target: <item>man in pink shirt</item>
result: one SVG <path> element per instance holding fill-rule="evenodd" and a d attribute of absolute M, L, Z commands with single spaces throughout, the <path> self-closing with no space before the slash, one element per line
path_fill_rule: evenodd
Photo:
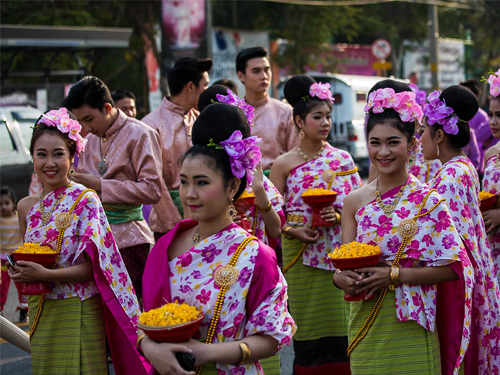
<path fill-rule="evenodd" d="M 163 98 L 160 106 L 141 120 L 159 132 L 162 152 L 164 188 L 160 201 L 154 205 L 149 220 L 150 227 L 155 233 L 156 241 L 179 222 L 182 218 L 182 208 L 179 197 L 178 191 L 180 183 L 180 159 L 192 145 L 191 138 L 191 129 L 199 113 L 197 107 L 199 95 L 208 87 L 209 81 L 208 71 L 212 68 L 212 61 L 208 59 L 186 58 L 179 59 L 168 73 L 168 83 L 171 96 Z"/>
<path fill-rule="evenodd" d="M 264 170 L 269 170 L 277 157 L 289 151 L 299 143 L 298 131 L 292 119 L 292 108 L 291 106 L 269 96 L 267 92 L 272 81 L 272 74 L 269 60 L 267 50 L 262 47 L 254 47 L 243 50 L 237 55 L 236 62 L 237 73 L 238 77 L 245 87 L 245 101 L 255 108 L 254 116 L 254 124 L 252 128 L 252 134 L 262 138 L 260 145 L 262 156 L 261 164 Z"/>
<path fill-rule="evenodd" d="M 151 244 L 154 244 L 154 238 L 142 214 L 142 205 L 155 203 L 159 201 L 163 187 L 161 150 L 158 135 L 151 127 L 140 121 L 127 115 L 115 107 L 109 89 L 98 77 L 88 76 L 73 85 L 64 101 L 64 106 L 73 113 L 84 128 L 88 132 L 86 150 L 80 155 L 75 181 L 82 184 L 98 193 L 125 265 L 130 276 L 139 301 L 142 296 L 142 276 Z"/>

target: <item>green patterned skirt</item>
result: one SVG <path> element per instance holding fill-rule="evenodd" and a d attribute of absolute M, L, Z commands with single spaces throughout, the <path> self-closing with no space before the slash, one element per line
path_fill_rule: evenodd
<path fill-rule="evenodd" d="M 45 299 L 40 320 L 31 342 L 33 374 L 65 375 L 70 374 L 107 374 L 106 341 L 105 324 L 101 296 L 97 295 L 81 302 L 78 297 L 58 300 L 50 299 Z M 30 320 L 30 330 L 33 322 L 40 296 L 29 296 Z"/>
<path fill-rule="evenodd" d="M 376 374 L 393 375 L 413 374 L 417 375 L 426 374 L 441 374 L 440 350 L 437 332 L 429 332 L 416 322 L 412 320 L 401 322 L 397 320 L 395 306 L 395 291 L 388 291 L 379 313 L 365 338 L 360 341 L 350 355 L 352 375 L 363 374 L 371 375 Z M 365 322 L 377 298 L 369 301 L 361 301 L 351 302 L 349 334 L 349 341 L 353 340 Z"/>

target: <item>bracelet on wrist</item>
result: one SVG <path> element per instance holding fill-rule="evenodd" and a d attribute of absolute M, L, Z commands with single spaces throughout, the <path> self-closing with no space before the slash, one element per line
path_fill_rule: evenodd
<path fill-rule="evenodd" d="M 341 220 L 341 216 L 340 213 L 336 212 L 335 213 L 336 220 L 335 223 L 332 225 L 340 225 Z"/>
<path fill-rule="evenodd" d="M 282 232 L 287 239 L 292 239 L 295 238 L 288 233 L 293 227 L 291 226 L 289 226 L 285 228 L 282 231 Z"/>
<path fill-rule="evenodd" d="M 249 361 L 251 355 L 251 351 L 247 343 L 243 342 L 242 342 L 239 344 L 242 354 L 241 360 L 236 364 L 239 365 L 240 365 L 245 363 Z"/>
<path fill-rule="evenodd" d="M 335 274 L 339 274 L 343 271 L 339 269 L 336 269 L 334 273 L 334 276 L 332 278 L 333 285 L 338 289 L 342 289 L 335 283 L 334 278 Z"/>
<path fill-rule="evenodd" d="M 399 265 L 395 266 L 391 266 L 390 273 L 389 278 L 390 276 L 390 281 L 389 290 L 395 290 L 395 285 L 396 287 L 399 283 L 400 267 Z"/>
<path fill-rule="evenodd" d="M 262 212 L 267 212 L 271 210 L 272 206 L 272 202 L 269 200 L 267 204 L 265 205 L 267 206 L 262 207 L 258 206 L 259 210 Z"/>
<path fill-rule="evenodd" d="M 141 341 L 143 340 L 146 335 L 147 334 L 143 333 L 137 338 L 136 345 L 137 350 L 143 357 L 144 355 L 141 345 Z"/>

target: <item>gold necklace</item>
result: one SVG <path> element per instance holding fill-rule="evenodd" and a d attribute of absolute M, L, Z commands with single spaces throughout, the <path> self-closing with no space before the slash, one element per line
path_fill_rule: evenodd
<path fill-rule="evenodd" d="M 50 211 L 45 211 L 44 199 L 45 197 L 44 189 L 42 189 L 42 191 L 40 195 L 39 204 L 40 202 L 41 219 L 43 224 L 45 225 L 49 222 L 51 218 L 53 213 L 59 204 L 61 200 L 64 195 L 64 190 L 66 189 L 61 189 L 61 191 L 57 194 L 57 198 L 56 202 L 52 206 Z M 67 187 L 71 184 L 69 184 L 65 186 Z"/>
<path fill-rule="evenodd" d="M 100 153 L 101 159 L 98 164 L 97 167 L 98 172 L 101 177 L 105 174 L 108 169 L 107 163 L 107 159 L 106 158 L 109 151 L 114 141 L 118 136 L 119 132 L 123 129 L 126 124 L 128 120 L 128 116 L 124 123 L 122 126 L 116 133 L 115 137 L 111 140 L 110 144 L 107 149 L 103 157 L 101 142 L 101 138 L 99 138 Z M 106 140 L 107 141 L 107 137 L 104 137 Z"/>
<path fill-rule="evenodd" d="M 307 156 L 303 150 L 300 145 L 297 148 L 298 151 L 305 161 L 310 161 L 311 159 Z M 312 160 L 316 159 L 320 156 L 323 151 L 325 147 L 325 143 L 324 142 L 322 146 L 320 149 L 313 158 Z"/>
<path fill-rule="evenodd" d="M 500 167 L 500 153 L 498 154 L 497 155 L 497 159 L 495 163 L 495 167 Z"/>
<path fill-rule="evenodd" d="M 198 230 L 198 228 L 197 228 L 195 233 L 193 234 L 192 238 L 194 245 L 198 245 L 200 241 L 200 236 Z"/>
<path fill-rule="evenodd" d="M 390 204 L 385 204 L 382 202 L 380 190 L 379 192 L 378 187 L 378 180 L 377 178 L 377 182 L 375 194 L 377 203 L 379 207 L 383 210 L 386 215 L 391 214 L 395 209 L 400 199 L 401 198 L 406 187 L 406 184 L 402 186 L 398 193 L 396 194 L 394 199 L 392 203 Z"/>

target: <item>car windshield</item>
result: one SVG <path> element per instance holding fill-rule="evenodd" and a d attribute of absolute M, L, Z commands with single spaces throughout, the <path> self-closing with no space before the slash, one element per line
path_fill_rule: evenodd
<path fill-rule="evenodd" d="M 31 141 L 33 130 L 32 128 L 39 117 L 41 113 L 36 110 L 17 110 L 11 112 L 14 120 L 18 122 L 26 147 L 29 148 Z"/>

